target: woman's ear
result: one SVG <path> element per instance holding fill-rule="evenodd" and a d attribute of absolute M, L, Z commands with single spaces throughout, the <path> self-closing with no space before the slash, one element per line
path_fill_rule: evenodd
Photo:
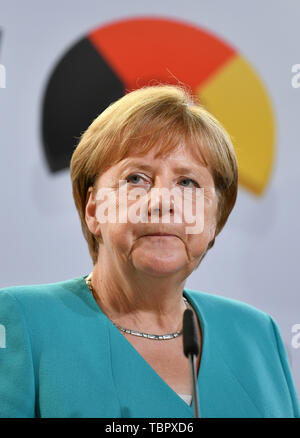
<path fill-rule="evenodd" d="M 96 214 L 96 207 L 95 190 L 93 186 L 92 186 L 88 188 L 88 189 L 86 197 L 85 220 L 90 232 L 96 237 L 101 236 L 101 231 L 99 222 L 97 221 Z"/>

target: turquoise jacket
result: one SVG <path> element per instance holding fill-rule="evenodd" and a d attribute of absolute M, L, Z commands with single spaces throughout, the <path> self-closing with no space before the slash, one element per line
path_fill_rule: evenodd
<path fill-rule="evenodd" d="M 141 418 L 193 418 L 193 406 L 188 406 L 164 381 L 142 357 L 100 309 L 85 283 L 85 276 L 57 283 L 9 287 L 0 290 L 0 418 L 30 417 Z M 300 410 L 285 349 L 277 325 L 269 315 L 241 302 L 201 292 L 184 289 L 184 295 L 192 304 L 198 315 L 203 335 L 203 346 L 198 381 L 201 417 L 240 417 L 300 417 Z"/>

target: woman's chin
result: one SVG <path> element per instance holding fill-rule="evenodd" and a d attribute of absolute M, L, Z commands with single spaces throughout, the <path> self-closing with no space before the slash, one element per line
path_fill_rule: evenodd
<path fill-rule="evenodd" d="M 157 257 L 156 258 L 154 254 L 150 257 L 139 259 L 140 258 L 133 259 L 134 265 L 138 271 L 148 275 L 159 277 L 166 277 L 176 273 L 185 268 L 186 264 L 186 260 L 181 257 L 176 257 L 172 256 L 166 257 Z"/>

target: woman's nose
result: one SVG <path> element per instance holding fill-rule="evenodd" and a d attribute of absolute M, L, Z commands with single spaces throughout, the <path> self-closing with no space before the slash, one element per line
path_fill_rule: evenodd
<path fill-rule="evenodd" d="M 167 214 L 170 214 L 168 213 L 174 214 L 174 199 L 166 193 L 165 192 L 164 190 L 160 190 L 160 193 L 157 192 L 153 195 L 154 192 L 152 190 L 149 192 L 152 192 L 149 198 L 148 203 L 148 213 L 149 215 L 154 214 L 155 216 L 162 217 Z M 170 191 L 167 188 L 166 191 Z"/>
<path fill-rule="evenodd" d="M 160 178 L 162 179 L 157 180 L 150 190 L 148 194 L 148 215 L 152 214 L 160 218 L 170 214 L 174 216 L 174 199 L 176 195 L 169 179 L 164 179 Z"/>

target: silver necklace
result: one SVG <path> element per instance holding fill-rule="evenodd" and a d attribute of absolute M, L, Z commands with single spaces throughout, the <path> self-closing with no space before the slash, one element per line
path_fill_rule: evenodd
<path fill-rule="evenodd" d="M 180 330 L 175 332 L 162 335 L 152 334 L 141 332 L 138 331 L 125 328 L 117 324 L 112 321 L 112 322 L 116 328 L 123 332 L 131 335 L 145 338 L 153 340 L 167 340 L 176 338 L 182 335 L 183 331 L 183 329 Z M 95 292 L 91 282 L 91 273 L 85 280 L 85 281 L 87 285 L 94 297 L 95 297 Z M 185 297 L 183 297 L 183 299 L 187 308 L 189 304 Z"/>

